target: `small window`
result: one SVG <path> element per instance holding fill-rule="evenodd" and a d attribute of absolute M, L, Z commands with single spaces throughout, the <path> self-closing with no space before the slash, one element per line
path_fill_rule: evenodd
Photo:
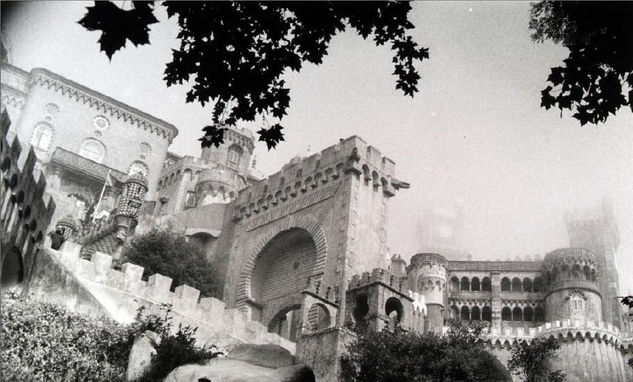
<path fill-rule="evenodd" d="M 108 128 L 109 126 L 109 121 L 106 117 L 102 116 L 96 116 L 94 120 L 94 127 L 100 130 L 104 130 Z"/>
<path fill-rule="evenodd" d="M 195 192 L 187 192 L 185 204 L 185 207 L 195 207 L 196 205 L 196 199 Z"/>
<path fill-rule="evenodd" d="M 227 159 L 227 166 L 234 169 L 237 169 L 239 165 L 240 159 L 241 156 L 243 152 L 241 148 L 240 147 L 236 145 L 232 145 L 228 150 Z"/>
<path fill-rule="evenodd" d="M 46 124 L 38 124 L 35 128 L 31 142 L 32 145 L 36 148 L 44 151 L 48 151 L 53 135 L 53 131 L 52 127 Z"/>
<path fill-rule="evenodd" d="M 79 155 L 96 162 L 101 163 L 105 155 L 105 146 L 100 142 L 94 139 L 89 139 L 84 141 L 79 152 Z"/>
<path fill-rule="evenodd" d="M 583 311 L 584 309 L 584 301 L 583 297 L 577 294 L 575 294 L 570 297 L 571 306 L 573 311 L 576 312 Z"/>

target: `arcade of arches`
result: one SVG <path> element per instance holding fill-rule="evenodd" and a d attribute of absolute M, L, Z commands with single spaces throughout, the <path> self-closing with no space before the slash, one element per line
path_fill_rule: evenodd
<path fill-rule="evenodd" d="M 251 305 L 256 307 L 253 311 L 252 319 L 257 320 L 268 326 L 270 332 L 275 332 L 293 341 L 295 341 L 301 318 L 297 311 L 300 307 L 300 292 L 304 289 L 316 263 L 316 247 L 311 236 L 306 230 L 295 228 L 280 233 L 273 238 L 257 256 L 250 283 L 250 291 Z M 319 318 L 317 313 L 317 322 L 326 318 Z"/>

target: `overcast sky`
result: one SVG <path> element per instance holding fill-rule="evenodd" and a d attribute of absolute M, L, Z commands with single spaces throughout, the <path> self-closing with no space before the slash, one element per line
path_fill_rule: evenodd
<path fill-rule="evenodd" d="M 633 277 L 627 274 L 633 267 L 633 205 L 630 201 L 633 194 L 633 115 L 626 109 L 603 125 L 581 127 L 569 114 L 540 108 L 540 94 L 551 66 L 557 66 L 566 55 L 566 49 L 549 44 L 533 44 L 528 28 L 529 2 L 415 2 L 411 16 L 416 41 L 430 49 L 430 59 L 419 66 L 421 75 L 420 92 L 413 100 L 396 91 L 389 48 L 379 48 L 350 31 L 335 37 L 322 66 L 306 65 L 300 73 L 287 76 L 292 99 L 284 124 L 287 141 L 269 153 L 261 143 L 256 150 L 258 169 L 270 175 L 298 153 L 315 152 L 336 143 L 338 139 L 358 134 L 396 162 L 398 176 L 412 185 L 391 199 L 389 238 L 390 250 L 408 259 L 420 249 L 419 228 L 425 217 L 421 210 L 430 207 L 462 208 L 466 220 L 464 246 L 474 259 L 501 259 L 545 253 L 569 245 L 562 215 L 565 209 L 597 204 L 602 197 L 611 197 L 620 228 L 621 244 L 618 253 L 621 290 L 633 292 Z M 76 23 L 91 3 L 67 2 L 34 2 L 21 7 L 10 20 L 3 19 L 3 27 L 11 40 L 13 64 L 27 70 L 42 66 L 176 125 L 180 131 L 170 150 L 179 154 L 199 155 L 200 127 L 209 122 L 211 109 L 184 103 L 185 88 L 167 88 L 161 78 L 165 63 L 170 60 L 171 48 L 177 47 L 175 20 L 167 20 L 164 10 L 159 6 L 159 24 L 152 25 L 151 45 L 118 51 L 111 62 L 98 50 L 98 32 L 88 32 Z"/>

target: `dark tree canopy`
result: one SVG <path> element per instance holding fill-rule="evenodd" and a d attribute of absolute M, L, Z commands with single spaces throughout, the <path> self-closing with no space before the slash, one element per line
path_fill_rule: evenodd
<path fill-rule="evenodd" d="M 187 241 L 183 236 L 168 230 L 162 231 L 154 230 L 145 234 L 134 237 L 123 253 L 124 260 L 144 267 L 144 278 L 156 273 L 172 278 L 172 291 L 175 287 L 185 284 L 200 290 L 201 295 L 217 297 L 221 293 L 213 266 L 207 260 L 205 254 L 199 246 Z"/>
<path fill-rule="evenodd" d="M 378 382 L 405 381 L 427 381 L 431 382 L 462 381 L 511 381 L 511 376 L 499 361 L 484 348 L 484 344 L 479 338 L 483 325 L 469 326 L 464 322 L 455 321 L 451 325 L 451 329 L 446 337 L 433 333 L 420 334 L 399 329 L 395 331 L 385 330 L 381 332 L 363 331 L 348 348 L 349 358 L 343 360 L 343 371 L 347 381 L 373 381 Z"/>
<path fill-rule="evenodd" d="M 565 374 L 559 370 L 551 370 L 550 361 L 556 357 L 560 344 L 556 338 L 550 337 L 548 338 L 538 338 L 534 339 L 530 342 L 524 341 L 513 347 L 511 353 L 511 358 L 508 364 L 508 368 L 512 373 L 517 375 L 527 382 L 539 382 L 543 381 L 556 382 L 562 382 L 566 380 Z"/>
<path fill-rule="evenodd" d="M 407 19 L 412 6 L 407 2 L 237 2 L 195 2 L 167 1 L 160 4 L 166 8 L 168 16 L 176 18 L 179 28 L 180 48 L 173 51 L 172 61 L 166 64 L 164 79 L 168 85 L 188 83 L 191 87 L 186 96 L 186 102 L 198 102 L 202 105 L 213 102 L 212 124 L 203 128 L 202 147 L 223 144 L 224 125 L 233 125 L 239 120 L 254 121 L 257 116 L 270 117 L 277 122 L 258 131 L 260 141 L 264 141 L 270 150 L 283 140 L 281 121 L 289 105 L 291 95 L 282 76 L 289 70 L 299 72 L 305 62 L 320 64 L 326 54 L 332 37 L 351 26 L 364 38 L 372 37 L 377 46 L 389 44 L 393 52 L 394 74 L 397 78 L 396 87 L 406 95 L 414 96 L 420 77 L 414 64 L 428 58 L 428 49 L 420 47 L 407 32 L 415 26 Z M 133 1 L 132 9 L 124 10 L 109 2 L 96 2 L 78 23 L 91 31 L 103 31 L 99 42 L 102 50 L 110 57 L 130 40 L 134 45 L 149 43 L 149 25 L 158 22 L 153 14 L 154 2 Z"/>
<path fill-rule="evenodd" d="M 633 2 L 546 1 L 532 4 L 529 27 L 533 31 L 532 38 L 539 43 L 548 39 L 569 49 L 569 56 L 563 61 L 564 65 L 552 68 L 547 80 L 551 84 L 542 91 L 542 107 L 548 109 L 552 107 L 574 111 L 573 117 L 579 120 L 581 124 L 604 122 L 622 106 L 629 106 L 633 112 Z"/>

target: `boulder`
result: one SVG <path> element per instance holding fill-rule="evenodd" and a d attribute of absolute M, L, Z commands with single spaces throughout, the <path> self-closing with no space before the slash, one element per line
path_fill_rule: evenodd
<path fill-rule="evenodd" d="M 295 364 L 295 358 L 288 350 L 278 345 L 266 344 L 262 345 L 248 344 L 236 344 L 229 348 L 227 353 L 226 358 L 244 361 L 254 365 L 270 368 L 277 368 L 290 366 Z"/>
<path fill-rule="evenodd" d="M 268 368 L 251 364 L 245 361 L 222 358 L 215 358 L 202 365 L 187 365 L 179 367 L 172 371 L 166 378 L 164 382 L 236 382 L 311 382 L 315 380 L 314 375 L 310 369 L 302 364 L 297 364 L 290 366 L 275 368 Z"/>
<path fill-rule="evenodd" d="M 135 339 L 129 355 L 126 376 L 126 381 L 135 381 L 141 378 L 150 368 L 152 356 L 156 353 L 155 347 L 160 344 L 160 336 L 152 331 L 146 331 Z"/>

